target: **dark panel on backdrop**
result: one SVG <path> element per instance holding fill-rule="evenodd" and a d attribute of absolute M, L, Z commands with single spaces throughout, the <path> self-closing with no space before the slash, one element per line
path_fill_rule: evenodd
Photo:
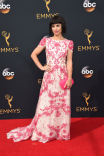
<path fill-rule="evenodd" d="M 104 60 L 103 62 L 104 55 L 103 51 L 104 47 L 103 40 L 104 32 L 103 28 L 104 24 L 104 9 L 103 11 L 104 2 L 103 0 L 87 1 L 82 0 L 80 1 L 64 0 L 48 1 L 40 0 L 42 1 L 35 0 L 27 1 L 5 0 L 0 5 L 0 71 L 0 83 L 1 81 L 0 90 L 0 119 L 10 119 L 29 118 L 33 118 L 36 108 L 39 96 L 40 89 L 44 72 L 39 69 L 32 60 L 30 56 L 32 52 L 39 43 L 39 42 L 44 36 L 49 35 L 49 25 L 50 19 L 54 16 L 58 14 L 64 17 L 67 27 L 67 33 L 62 35 L 68 39 L 74 41 L 73 62 L 73 78 L 75 82 L 71 90 L 71 117 L 104 117 L 104 107 L 103 103 L 104 99 L 103 93 L 104 87 L 103 81 L 104 75 Z M 46 60 L 45 49 L 37 56 L 42 65 L 46 64 Z"/>

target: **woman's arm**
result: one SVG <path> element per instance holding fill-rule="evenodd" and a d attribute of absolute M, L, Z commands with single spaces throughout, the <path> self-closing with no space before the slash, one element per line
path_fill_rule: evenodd
<path fill-rule="evenodd" d="M 34 62 L 37 66 L 39 68 L 42 70 L 43 70 L 43 69 L 44 65 L 43 67 L 41 63 L 40 63 L 38 58 L 37 55 L 40 54 L 45 47 L 39 46 L 37 46 L 33 51 L 31 54 L 31 58 L 32 58 Z"/>
<path fill-rule="evenodd" d="M 73 54 L 69 49 L 67 52 L 67 61 L 66 65 L 67 65 L 68 79 L 72 79 L 72 77 L 73 65 L 72 58 Z"/>

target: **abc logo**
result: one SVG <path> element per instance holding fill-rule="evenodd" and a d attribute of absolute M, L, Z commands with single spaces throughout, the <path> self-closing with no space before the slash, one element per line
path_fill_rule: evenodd
<path fill-rule="evenodd" d="M 83 7 L 85 8 L 90 7 L 96 7 L 96 3 L 95 2 L 91 3 L 88 1 L 88 3 L 83 3 Z"/>
<path fill-rule="evenodd" d="M 82 70 L 82 74 L 93 74 L 93 70 L 89 70 L 85 69 L 87 70 Z"/>
<path fill-rule="evenodd" d="M 14 72 L 10 72 L 6 71 L 7 72 L 3 72 L 3 76 L 14 76 Z"/>
<path fill-rule="evenodd" d="M 0 9 L 10 9 L 10 5 L 8 4 L 6 5 L 2 3 L 1 5 L 0 3 Z"/>
<path fill-rule="evenodd" d="M 10 72 L 10 70 L 9 72 L 10 68 L 5 68 L 7 69 L 4 69 L 2 73 L 3 77 L 7 80 L 11 80 L 14 76 L 14 72 Z"/>
<path fill-rule="evenodd" d="M 93 70 L 88 70 L 89 66 L 87 66 L 83 68 L 81 72 L 84 77 L 87 78 L 91 77 L 93 73 Z"/>

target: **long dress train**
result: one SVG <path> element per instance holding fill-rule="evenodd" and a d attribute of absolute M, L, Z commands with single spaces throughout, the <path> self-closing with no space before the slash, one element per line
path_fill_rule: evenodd
<path fill-rule="evenodd" d="M 60 80 L 65 78 L 69 75 L 67 73 L 66 62 L 67 50 L 73 51 L 74 44 L 72 40 L 69 40 L 65 38 L 64 40 L 54 40 L 50 37 L 44 36 L 40 41 L 38 46 L 42 46 L 46 47 L 46 51 L 45 49 L 47 63 L 51 64 L 51 66 L 52 70 L 50 72 L 46 71 L 44 73 L 42 82 L 40 90 L 39 97 L 37 105 L 36 112 L 31 122 L 28 126 L 16 128 L 7 133 L 7 138 L 10 139 L 12 138 L 14 142 L 25 140 L 29 138 L 33 141 L 39 140 L 37 141 L 41 142 L 46 143 L 46 142 L 54 139 L 63 140 L 68 140 L 70 139 L 71 111 L 70 89 L 62 89 L 59 84 Z"/>

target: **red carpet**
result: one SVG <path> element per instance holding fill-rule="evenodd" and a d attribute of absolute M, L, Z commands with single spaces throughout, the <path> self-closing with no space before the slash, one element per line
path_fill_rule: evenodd
<path fill-rule="evenodd" d="M 12 129 L 19 127 L 27 126 L 31 121 L 33 119 L 24 119 L 0 120 L 0 156 L 104 156 L 104 118 L 102 117 L 96 118 L 98 117 L 90 118 L 86 118 L 71 118 L 71 139 L 67 141 L 63 140 L 63 141 L 54 140 L 46 143 L 42 143 L 37 141 L 32 141 L 29 139 L 24 141 L 18 142 L 13 142 L 13 140 L 11 139 L 7 139 L 6 137 L 6 133 L 10 131 Z"/>

